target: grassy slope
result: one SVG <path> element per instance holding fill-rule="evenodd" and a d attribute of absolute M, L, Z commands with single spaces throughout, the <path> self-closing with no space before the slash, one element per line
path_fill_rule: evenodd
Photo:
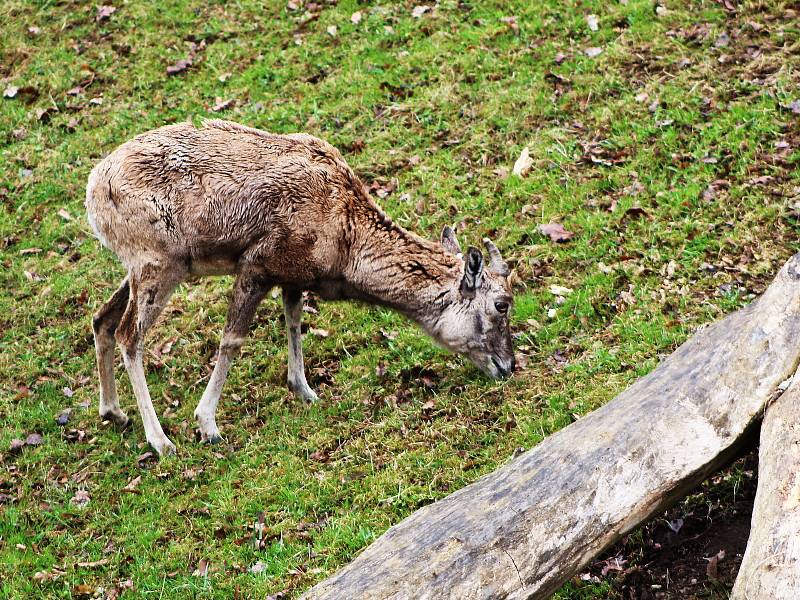
<path fill-rule="evenodd" d="M 783 107 L 796 98 L 798 30 L 783 5 L 745 2 L 735 17 L 707 0 L 688 9 L 673 1 L 659 17 L 650 2 L 443 2 L 419 19 L 410 15 L 414 4 L 369 6 L 350 1 L 310 8 L 316 19 L 277 3 L 173 1 L 119 3 L 111 18 L 97 22 L 95 3 L 6 0 L 0 8 L 0 86 L 35 86 L 40 96 L 0 99 L 0 453 L 33 431 L 43 435 L 43 445 L 0 455 L 0 597 L 69 596 L 131 580 L 137 593 L 168 598 L 297 593 L 342 565 L 393 522 L 500 465 L 516 446 L 528 446 L 606 401 L 668 353 L 696 327 L 748 301 L 797 247 L 791 205 L 797 198 L 797 117 Z M 151 349 L 175 339 L 169 353 L 151 356 L 148 378 L 164 427 L 179 447 L 179 457 L 158 462 L 135 459 L 147 450 L 140 424 L 122 434 L 98 423 L 90 317 L 123 276 L 118 263 L 89 235 L 82 208 L 83 187 L 91 166 L 111 148 L 139 132 L 169 122 L 210 115 L 217 98 L 236 101 L 219 115 L 276 132 L 309 131 L 336 144 L 367 183 L 399 185 L 381 204 L 402 225 L 433 237 L 444 223 L 464 224 L 464 242 L 492 235 L 516 268 L 518 297 L 514 322 L 519 352 L 527 356 L 527 368 L 509 382 L 489 382 L 458 358 L 445 354 L 390 311 L 325 303 L 305 321 L 332 334 L 306 337 L 307 369 L 323 400 L 310 409 L 291 399 L 284 388 L 286 350 L 278 300 L 262 305 L 251 340 L 226 384 L 219 421 L 227 443 L 210 449 L 194 442 L 192 410 L 203 389 L 224 319 L 229 279 L 207 280 L 181 288 L 150 338 Z M 535 166 L 524 180 L 496 175 L 529 145 Z M 559 246 L 538 235 L 536 227 L 555 219 L 578 235 Z M 200 44 L 192 69 L 168 78 L 164 68 L 188 54 L 190 41 Z M 604 597 L 615 592 L 606 585 L 564 588 L 562 597 Z M 575 289 L 560 306 L 547 288 L 553 283 Z M 120 371 L 122 405 L 135 417 L 129 385 Z M 53 419 L 65 407 L 75 407 L 65 428 Z M 599 32 L 589 32 L 585 15 L 599 15 Z M 724 180 L 711 200 L 702 193 L 714 180 Z M 71 500 L 79 489 L 90 494 L 85 508 Z M 202 559 L 209 565 L 207 578 L 191 575 Z M 65 93 L 88 79 L 92 83 L 77 97 Z M 123 492 L 126 483 L 140 475 L 137 493 Z M 595 59 L 582 53 L 588 47 L 604 48 Z M 518 35 L 500 17 L 517 18 Z M 247 571 L 260 560 L 266 566 L 260 574 Z"/>

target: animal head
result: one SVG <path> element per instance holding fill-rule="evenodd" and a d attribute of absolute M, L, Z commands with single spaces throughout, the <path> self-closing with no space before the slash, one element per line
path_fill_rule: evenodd
<path fill-rule="evenodd" d="M 513 306 L 513 297 L 508 279 L 509 269 L 496 246 L 488 239 L 483 240 L 488 256 L 488 263 L 479 249 L 470 246 L 465 255 L 461 250 L 452 228 L 446 226 L 441 233 L 441 244 L 445 249 L 463 260 L 463 274 L 456 284 L 458 289 L 450 296 L 456 299 L 445 307 L 432 332 L 437 341 L 452 351 L 466 355 L 479 369 L 490 376 L 496 378 L 509 376 L 516 367 L 510 332 L 510 316 Z"/>

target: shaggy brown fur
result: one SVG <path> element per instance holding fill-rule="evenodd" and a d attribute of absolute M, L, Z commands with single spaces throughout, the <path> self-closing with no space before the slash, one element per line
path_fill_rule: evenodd
<path fill-rule="evenodd" d="M 191 275 L 236 274 L 234 289 L 217 365 L 196 412 L 203 438 L 213 441 L 220 437 L 213 414 L 231 361 L 243 342 L 259 302 L 273 285 L 283 287 L 289 339 L 289 385 L 301 398 L 315 399 L 303 373 L 300 327 L 303 290 L 316 291 L 323 299 L 353 299 L 389 306 L 412 319 L 446 348 L 465 354 L 490 376 L 508 375 L 514 368 L 508 321 L 511 299 L 507 268 L 495 246 L 485 239 L 491 262 L 485 270 L 481 252 L 470 247 L 465 263 L 451 229 L 445 228 L 441 244 L 427 241 L 394 224 L 370 197 L 337 150 L 324 141 L 305 134 L 275 135 L 226 121 L 208 121 L 198 128 L 189 123 L 167 126 L 139 136 L 119 147 L 95 167 L 89 178 L 86 203 L 89 220 L 100 241 L 117 255 L 129 272 L 121 287 L 97 314 L 94 323 L 101 393 L 100 414 L 123 426 L 129 422 L 118 403 L 113 376 L 113 335 L 120 345 L 144 423 L 148 441 L 160 452 L 175 450 L 159 424 L 148 393 L 142 365 L 142 340 L 177 285 Z"/>

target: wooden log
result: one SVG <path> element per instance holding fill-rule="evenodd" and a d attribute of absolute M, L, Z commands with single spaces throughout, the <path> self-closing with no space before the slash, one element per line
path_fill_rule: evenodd
<path fill-rule="evenodd" d="M 800 370 L 795 374 L 791 385 L 766 411 L 761 428 L 760 440 L 758 485 L 747 548 L 731 596 L 732 600 L 797 600 L 800 596 Z"/>
<path fill-rule="evenodd" d="M 661 364 L 609 403 L 551 436 L 515 460 L 444 499 L 422 508 L 389 530 L 340 571 L 309 590 L 305 599 L 340 599 L 545 598 L 610 545 L 652 515 L 664 509 L 732 458 L 736 444 L 755 421 L 779 385 L 795 371 L 800 353 L 800 253 L 789 260 L 760 299 L 720 321 L 698 331 Z"/>

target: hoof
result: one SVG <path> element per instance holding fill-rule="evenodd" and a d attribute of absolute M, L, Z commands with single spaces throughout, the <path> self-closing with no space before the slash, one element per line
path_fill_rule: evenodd
<path fill-rule="evenodd" d="M 176 447 L 166 436 L 163 440 L 155 441 L 148 441 L 151 446 L 161 457 L 168 456 L 176 454 Z"/>
<path fill-rule="evenodd" d="M 207 444 L 212 445 L 217 444 L 223 441 L 223 438 L 220 433 L 218 429 L 215 427 L 205 432 L 202 428 L 198 428 L 195 432 L 201 444 Z"/>
<path fill-rule="evenodd" d="M 112 422 L 114 426 L 121 430 L 127 429 L 131 423 L 131 420 L 128 416 L 121 412 L 109 412 L 100 414 L 101 420 L 106 421 L 106 420 Z"/>
<path fill-rule="evenodd" d="M 299 384 L 295 384 L 290 381 L 287 384 L 288 389 L 299 399 L 303 400 L 309 403 L 316 403 L 319 399 L 317 395 L 308 385 L 305 381 Z"/>

